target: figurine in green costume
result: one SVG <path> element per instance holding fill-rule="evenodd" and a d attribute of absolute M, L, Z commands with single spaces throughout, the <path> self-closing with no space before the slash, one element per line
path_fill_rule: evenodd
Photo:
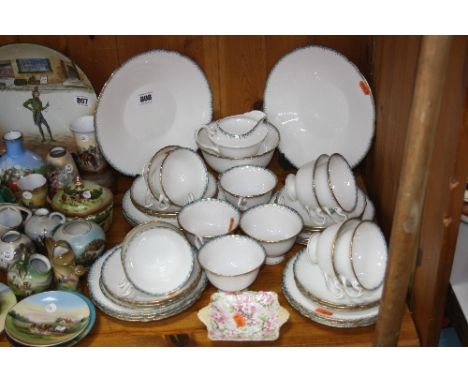
<path fill-rule="evenodd" d="M 49 125 L 41 112 L 49 107 L 49 101 L 43 108 L 42 102 L 39 97 L 40 93 L 37 86 L 32 90 L 32 97 L 23 103 L 23 106 L 29 110 L 33 112 L 33 119 L 35 124 L 39 129 L 40 133 L 42 137 L 42 142 L 44 142 L 45 138 L 43 130 L 41 125 L 45 125 L 49 134 L 51 141 L 55 141 L 52 135 Z"/>

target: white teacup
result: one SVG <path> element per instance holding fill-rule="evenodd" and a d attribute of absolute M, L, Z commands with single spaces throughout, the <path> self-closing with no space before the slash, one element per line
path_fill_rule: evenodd
<path fill-rule="evenodd" d="M 224 194 L 225 198 L 231 203 L 243 211 L 257 205 L 267 203 L 271 198 L 272 192 L 277 183 L 277 177 L 271 170 L 258 166 L 253 166 L 248 165 L 242 166 L 234 167 L 222 173 L 219 179 L 219 185 Z"/>
<path fill-rule="evenodd" d="M 195 133 L 195 139 L 202 148 L 230 158 L 241 158 L 251 156 L 257 154 L 268 133 L 268 129 L 263 120 L 259 121 L 249 117 L 240 115 L 238 116 L 231 116 L 201 127 Z M 201 142 L 198 137 L 200 132 L 205 129 L 208 132 L 209 144 Z"/>
<path fill-rule="evenodd" d="M 365 193 L 358 187 L 357 190 L 357 200 L 356 207 L 348 214 L 348 218 L 361 218 L 365 210 L 367 203 L 367 198 Z"/>
<path fill-rule="evenodd" d="M 170 152 L 162 162 L 160 171 L 161 177 L 161 186 L 164 194 L 172 204 L 181 207 L 192 201 L 200 199 L 204 196 L 208 188 L 208 173 L 204 162 L 196 152 L 188 148 L 179 147 Z"/>
<path fill-rule="evenodd" d="M 198 249 L 207 241 L 219 236 L 232 233 L 238 226 L 240 219 L 240 212 L 231 204 L 221 200 L 215 199 L 202 199 L 185 205 L 177 216 L 179 226 L 183 229 L 188 241 Z"/>
<path fill-rule="evenodd" d="M 209 241 L 202 246 L 200 250 L 198 259 L 208 278 L 213 285 L 219 289 L 228 292 L 236 292 L 244 290 L 254 282 L 266 257 L 264 248 L 256 241 L 246 236 L 240 235 L 225 235 Z"/>
<path fill-rule="evenodd" d="M 283 261 L 287 252 L 291 249 L 294 244 L 297 237 L 303 228 L 303 221 L 300 215 L 294 210 L 283 205 L 275 204 L 264 204 L 249 209 L 242 214 L 240 225 L 241 229 L 249 236 L 261 243 L 267 253 L 266 264 L 277 264 Z"/>
<path fill-rule="evenodd" d="M 348 217 L 344 214 L 351 212 L 356 207 L 357 199 L 357 185 L 351 168 L 346 160 L 342 155 L 335 153 L 329 157 L 326 163 L 319 163 L 316 168 L 314 180 L 316 193 L 319 204 L 323 209 L 330 213 L 335 213 L 343 215 L 344 220 Z"/>
<path fill-rule="evenodd" d="M 162 148 L 156 152 L 148 163 L 143 170 L 143 175 L 150 191 L 154 198 L 158 203 L 158 209 L 163 210 L 169 208 L 170 204 L 162 189 L 161 182 L 161 165 L 164 160 L 171 152 L 180 147 L 181 146 L 171 145 Z"/>
<path fill-rule="evenodd" d="M 332 257 L 333 244 L 337 233 L 343 223 L 339 223 L 330 226 L 320 233 L 313 233 L 308 240 L 307 251 L 311 261 L 319 266 L 322 272 L 328 289 L 338 298 L 342 298 L 345 294 L 344 288 L 339 280 L 335 275 Z"/>

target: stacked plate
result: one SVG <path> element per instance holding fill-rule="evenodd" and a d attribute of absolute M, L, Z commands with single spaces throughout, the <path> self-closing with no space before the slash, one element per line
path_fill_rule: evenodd
<path fill-rule="evenodd" d="M 64 291 L 49 291 L 27 297 L 11 308 L 8 312 L 5 323 L 5 331 L 10 341 L 17 346 L 39 346 L 43 347 L 58 346 L 72 346 L 76 344 L 89 334 L 94 325 L 96 317 L 95 308 L 89 299 L 79 293 Z"/>
<path fill-rule="evenodd" d="M 137 226 L 129 233 L 122 244 L 109 250 L 92 265 L 88 275 L 88 286 L 92 299 L 98 308 L 110 316 L 127 321 L 151 321 L 164 319 L 175 315 L 187 309 L 197 301 L 206 287 L 207 280 L 198 263 L 195 251 L 176 227 L 160 222 L 153 222 Z"/>
<path fill-rule="evenodd" d="M 283 272 L 282 291 L 287 300 L 291 306 L 305 316 L 313 321 L 327 326 L 344 328 L 361 327 L 372 325 L 376 321 L 378 313 L 378 307 L 382 291 L 382 287 L 372 292 L 359 298 L 352 298 L 345 296 L 338 298 L 328 290 L 322 273 L 318 265 L 311 263 L 308 258 L 306 250 L 304 249 L 291 258 L 288 262 Z"/>

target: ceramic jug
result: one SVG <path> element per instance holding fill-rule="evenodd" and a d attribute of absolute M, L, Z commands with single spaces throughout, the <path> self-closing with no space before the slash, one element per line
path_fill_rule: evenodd
<path fill-rule="evenodd" d="M 15 294 L 17 296 L 23 297 L 46 290 L 50 286 L 52 279 L 52 270 L 50 262 L 46 256 L 37 253 L 32 254 L 26 246 L 22 245 L 19 249 L 21 253 L 18 259 L 11 264 L 8 270 L 8 284 Z"/>
<path fill-rule="evenodd" d="M 82 265 L 77 265 L 75 261 L 75 256 L 71 247 L 70 244 L 62 240 L 56 241 L 47 237 L 45 243 L 48 257 L 51 263 L 56 282 L 56 288 L 60 290 L 78 290 L 79 277 L 85 274 L 86 270 Z"/>
<path fill-rule="evenodd" d="M 55 241 L 62 240 L 70 244 L 71 248 L 73 251 L 77 264 L 89 265 L 104 252 L 106 242 L 105 239 L 105 234 L 102 228 L 94 222 L 82 219 L 77 219 L 68 222 L 59 227 L 54 233 L 53 238 Z"/>
<path fill-rule="evenodd" d="M 32 216 L 32 212 L 28 209 L 24 207 L 20 206 L 16 204 L 0 204 L 0 235 L 8 231 L 20 229 L 24 221 L 28 220 Z"/>
<path fill-rule="evenodd" d="M 18 189 L 17 183 L 20 178 L 31 173 L 45 173 L 45 164 L 43 159 L 38 155 L 28 150 L 23 147 L 23 136 L 21 132 L 17 131 L 8 131 L 3 137 L 6 149 L 6 153 L 0 157 L 0 180 L 16 193 Z"/>
<path fill-rule="evenodd" d="M 39 250 L 44 250 L 45 248 L 44 239 L 52 237 L 54 232 L 60 225 L 65 223 L 66 219 L 64 215 L 58 212 L 54 212 L 50 213 L 48 209 L 44 208 L 41 208 L 36 210 L 33 216 L 26 220 L 24 227 L 24 231 L 27 236 L 33 240 Z"/>
<path fill-rule="evenodd" d="M 0 269 L 7 270 L 10 265 L 19 258 L 21 250 L 20 249 L 21 245 L 25 245 L 31 252 L 35 252 L 35 247 L 32 241 L 26 235 L 21 233 L 17 231 L 8 231 L 0 237 Z"/>
<path fill-rule="evenodd" d="M 46 175 L 48 183 L 48 190 L 49 196 L 51 200 L 58 190 L 62 189 L 78 175 L 78 169 L 72 156 L 68 150 L 64 147 L 53 147 L 49 152 L 46 159 Z"/>

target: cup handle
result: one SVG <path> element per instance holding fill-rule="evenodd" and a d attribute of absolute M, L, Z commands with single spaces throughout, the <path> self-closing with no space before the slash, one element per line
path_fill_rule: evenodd
<path fill-rule="evenodd" d="M 278 195 L 277 200 L 276 198 L 276 203 L 280 205 L 284 205 L 285 203 L 285 199 L 283 195 Z"/>
<path fill-rule="evenodd" d="M 195 199 L 194 195 L 192 195 L 194 194 L 190 192 L 188 195 L 187 199 L 187 203 L 192 203 Z"/>
<path fill-rule="evenodd" d="M 247 201 L 246 198 L 242 197 L 240 197 L 237 203 L 237 207 L 241 210 L 245 209 L 246 205 L 247 205 Z"/>
<path fill-rule="evenodd" d="M 204 241 L 202 237 L 199 236 L 195 236 L 194 242 L 195 246 L 198 250 L 204 245 Z"/>
<path fill-rule="evenodd" d="M 335 208 L 334 210 L 333 208 L 333 213 L 339 216 L 339 217 L 343 219 L 338 221 L 338 222 L 342 222 L 348 219 L 348 217 L 343 211 L 341 208 Z"/>
<path fill-rule="evenodd" d="M 49 214 L 49 219 L 50 219 L 55 216 L 58 216 L 60 218 L 61 224 L 64 224 L 66 222 L 66 218 L 62 213 L 58 212 L 53 212 Z"/>
<path fill-rule="evenodd" d="M 147 207 L 148 208 L 153 206 L 154 204 L 154 199 L 152 194 L 151 193 L 149 189 L 147 189 L 145 196 L 145 207 Z"/>
<path fill-rule="evenodd" d="M 160 195 L 160 197 L 158 201 L 158 207 L 160 210 L 164 210 L 168 209 L 170 205 L 168 200 L 162 195 Z"/>
<path fill-rule="evenodd" d="M 27 216 L 24 220 L 23 218 L 23 222 L 29 219 L 32 215 L 32 211 L 27 208 L 23 207 L 19 205 L 15 206 L 13 206 L 17 209 L 21 211 L 19 212 L 24 212 Z"/>
<path fill-rule="evenodd" d="M 220 154 L 220 151 L 218 147 L 213 143 L 211 139 L 217 133 L 212 129 L 215 129 L 206 125 L 202 125 L 202 126 L 198 128 L 195 132 L 195 140 L 198 145 L 199 146 L 204 149 L 210 150 L 216 153 L 216 154 Z M 208 131 L 208 135 L 213 145 L 201 144 L 198 139 L 199 133 L 202 129 L 206 129 Z"/>
<path fill-rule="evenodd" d="M 309 216 L 313 219 L 317 216 L 318 217 L 321 219 L 319 224 L 321 225 L 325 225 L 327 218 L 327 217 L 320 208 L 315 208 L 317 209 L 313 210 L 308 206 L 305 206 L 305 208 Z"/>
<path fill-rule="evenodd" d="M 342 287 L 337 279 L 332 278 L 326 273 L 322 270 L 322 274 L 325 280 L 325 283 L 327 288 L 335 297 L 339 298 L 343 298 L 344 296 L 344 292 Z"/>
<path fill-rule="evenodd" d="M 357 282 L 351 283 L 351 287 L 348 286 L 348 284 L 347 280 L 344 276 L 340 275 L 340 280 L 344 290 L 345 294 L 351 298 L 357 298 L 363 295 L 363 290 L 359 285 Z"/>

